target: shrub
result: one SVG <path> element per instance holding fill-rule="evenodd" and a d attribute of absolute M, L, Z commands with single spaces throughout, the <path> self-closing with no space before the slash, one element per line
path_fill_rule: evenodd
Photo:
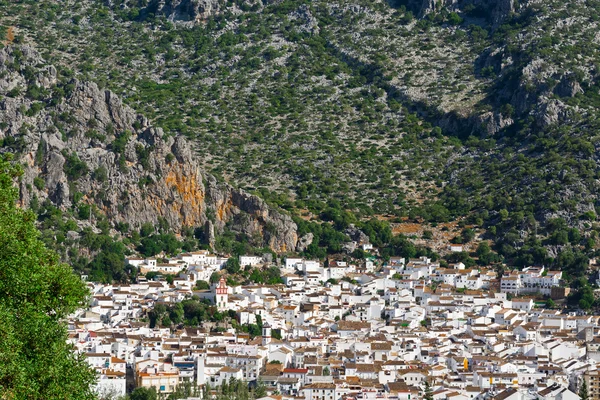
<path fill-rule="evenodd" d="M 35 177 L 33 181 L 35 187 L 39 190 L 43 190 L 45 186 L 45 182 L 43 178 L 39 177 Z"/>
<path fill-rule="evenodd" d="M 95 170 L 93 174 L 93 178 L 99 182 L 106 182 L 108 178 L 108 173 L 106 167 L 102 166 L 100 166 Z"/>

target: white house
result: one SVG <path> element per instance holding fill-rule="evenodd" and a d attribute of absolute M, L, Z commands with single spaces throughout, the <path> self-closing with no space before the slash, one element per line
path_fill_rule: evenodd
<path fill-rule="evenodd" d="M 239 260 L 240 266 L 244 267 L 247 266 L 254 266 L 259 265 L 263 263 L 263 259 L 262 256 L 255 256 L 246 255 L 242 256 L 239 256 Z"/>
<path fill-rule="evenodd" d="M 333 383 L 314 383 L 304 386 L 301 392 L 304 394 L 304 400 L 337 400 L 336 391 L 336 385 Z"/>

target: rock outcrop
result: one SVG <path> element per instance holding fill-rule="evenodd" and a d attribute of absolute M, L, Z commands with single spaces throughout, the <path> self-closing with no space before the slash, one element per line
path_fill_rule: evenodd
<path fill-rule="evenodd" d="M 224 0 L 150 0 L 147 6 L 140 10 L 140 17 L 143 18 L 150 14 L 164 16 L 170 21 L 185 25 L 192 25 L 204 22 L 211 17 L 220 13 L 227 7 L 232 7 L 231 3 Z M 281 1 L 279 0 L 245 0 L 244 2 L 248 7 L 268 5 Z M 240 11 L 237 5 L 233 5 L 234 10 Z M 310 24 L 311 20 L 306 22 Z"/>
<path fill-rule="evenodd" d="M 357 228 L 354 224 L 350 224 L 344 233 L 349 236 L 351 240 L 356 242 L 359 244 L 369 243 L 370 241 L 369 236 L 368 236 L 361 230 Z"/>
<path fill-rule="evenodd" d="M 574 77 L 570 76 L 565 76 L 555 88 L 554 93 L 561 97 L 573 97 L 580 93 L 584 92 L 580 84 Z"/>
<path fill-rule="evenodd" d="M 295 11 L 290 14 L 289 17 L 292 20 L 298 20 L 303 22 L 298 29 L 301 32 L 313 34 L 318 34 L 320 30 L 318 25 L 318 21 L 316 17 L 312 14 L 309 8 L 306 4 L 303 4 Z"/>
<path fill-rule="evenodd" d="M 564 103 L 559 100 L 553 99 L 542 98 L 535 112 L 535 120 L 538 127 L 544 129 L 556 124 L 562 120 L 566 119 L 568 115 L 568 110 Z"/>
<path fill-rule="evenodd" d="M 514 0 L 407 0 L 408 7 L 415 11 L 419 16 L 423 16 L 432 12 L 442 7 L 455 11 L 462 11 L 466 6 L 478 8 L 485 11 L 485 15 L 492 24 L 496 26 L 511 13 L 515 11 L 515 4 Z"/>
<path fill-rule="evenodd" d="M 26 168 L 20 183 L 21 201 L 25 207 L 35 199 L 38 203 L 48 199 L 63 210 L 75 209 L 83 204 L 93 205 L 113 223 L 126 222 L 133 228 L 138 228 L 144 223 L 167 222 L 173 231 L 180 232 L 187 227 L 204 229 L 210 244 L 215 242 L 215 233 L 222 232 L 225 227 L 254 238 L 260 237 L 265 245 L 280 253 L 295 251 L 298 243 L 297 227 L 290 216 L 267 205 L 262 199 L 224 183 L 218 183 L 214 177 L 202 171 L 187 140 L 180 136 L 166 135 L 161 128 L 152 126 L 145 117 L 136 113 L 111 91 L 100 89 L 95 83 L 72 81 L 67 84 L 71 91 L 62 101 L 52 107 L 46 99 L 46 107 L 32 112 L 38 102 L 20 94 L 0 99 L 0 138 L 5 144 L 1 151 L 16 153 Z M 56 70 L 52 67 L 43 67 L 33 81 L 25 78 L 21 70 L 34 68 L 45 63 L 32 49 L 8 47 L 0 51 L 0 87 L 11 88 L 18 84 L 25 93 L 26 87 L 39 86 L 51 91 L 56 88 Z M 19 55 L 20 69 L 14 70 L 15 52 Z"/>
<path fill-rule="evenodd" d="M 196 23 L 205 20 L 209 17 L 218 13 L 223 2 L 220 0 L 152 0 L 144 11 L 167 16 L 169 20 L 176 22 L 191 22 Z"/>

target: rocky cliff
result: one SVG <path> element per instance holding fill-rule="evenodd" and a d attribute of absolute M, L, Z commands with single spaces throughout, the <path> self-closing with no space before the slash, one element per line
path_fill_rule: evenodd
<path fill-rule="evenodd" d="M 111 0 L 104 0 L 104 4 L 112 9 L 130 10 L 134 9 L 138 11 L 137 16 L 144 19 L 150 15 L 164 16 L 169 20 L 173 22 L 185 24 L 192 24 L 199 23 L 214 15 L 218 14 L 225 1 L 223 0 L 152 0 L 141 3 L 136 0 L 123 0 L 119 1 Z M 145 4 L 140 9 L 140 3 Z"/>
<path fill-rule="evenodd" d="M 506 16 L 515 11 L 515 0 L 428 0 L 405 0 L 407 6 L 421 16 L 433 12 L 442 7 L 455 11 L 474 10 L 480 10 L 479 14 L 487 18 L 496 25 L 500 23 Z"/>
<path fill-rule="evenodd" d="M 140 9 L 138 0 L 128 0 L 117 2 L 113 0 L 105 0 L 105 4 L 109 7 L 114 9 L 118 8 L 127 10 L 134 9 L 138 9 L 138 17 L 143 20 L 151 15 L 162 16 L 166 17 L 170 21 L 184 25 L 192 25 L 206 21 L 209 18 L 220 13 L 226 7 L 231 7 L 231 3 L 227 4 L 225 0 L 151 0 L 144 6 Z M 256 6 L 260 7 L 264 4 L 271 3 L 276 0 L 245 0 L 241 3 L 237 1 L 236 5 L 245 4 L 242 8 Z M 239 11 L 241 9 L 234 5 L 233 9 Z"/>
<path fill-rule="evenodd" d="M 262 237 L 264 244 L 277 252 L 295 251 L 298 241 L 297 228 L 290 216 L 269 206 L 260 198 L 228 185 L 201 171 L 190 146 L 184 138 L 165 135 L 162 129 L 153 126 L 144 116 L 137 114 L 110 91 L 101 89 L 94 83 L 71 80 L 63 76 L 51 65 L 45 65 L 44 61 L 32 48 L 11 46 L 0 51 L 0 91 L 5 94 L 0 101 L 0 140 L 3 145 L 1 151 L 16 153 L 26 169 L 20 184 L 22 205 L 27 206 L 34 198 L 38 203 L 48 199 L 65 211 L 74 211 L 82 205 L 94 206 L 113 223 L 124 222 L 137 229 L 145 222 L 157 223 L 161 220 L 167 222 L 173 231 L 179 232 L 185 227 L 205 227 L 209 241 L 225 227 L 252 237 Z"/>
<path fill-rule="evenodd" d="M 177 22 L 191 22 L 196 23 L 204 20 L 209 17 L 218 13 L 222 2 L 221 0 L 152 0 L 148 5 L 145 11 L 166 16 L 170 20 Z"/>

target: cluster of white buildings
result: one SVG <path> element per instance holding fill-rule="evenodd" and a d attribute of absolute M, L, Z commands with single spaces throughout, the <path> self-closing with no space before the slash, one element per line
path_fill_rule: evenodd
<path fill-rule="evenodd" d="M 600 376 L 596 366 L 600 356 L 598 316 L 570 315 L 539 307 L 531 298 L 517 296 L 523 292 L 502 290 L 494 272 L 484 268 L 470 269 L 459 263 L 445 268 L 427 258 L 412 260 L 394 258 L 386 265 L 377 267 L 369 260 L 359 264 L 331 260 L 325 267 L 321 262 L 289 257 L 281 267 L 283 284 L 228 286 L 224 278 L 205 291 L 195 290 L 196 280 L 207 280 L 224 265 L 225 259 L 202 252 L 185 254 L 161 264 L 147 260 L 128 259 L 127 263 L 143 270 L 168 273 L 157 268 L 163 264 L 181 266 L 171 284 L 164 280 L 144 281 L 127 285 L 88 284 L 93 294 L 90 307 L 73 315 L 70 321 L 70 339 L 75 346 L 99 372 L 98 393 L 124 395 L 127 386 L 155 387 L 160 393 L 171 393 L 178 385 L 188 382 L 197 388 L 216 387 L 233 378 L 246 381 L 251 385 L 264 384 L 269 397 L 274 399 L 333 400 L 383 399 L 412 400 L 430 397 L 436 400 L 538 400 L 579 400 L 578 391 L 584 379 L 589 385 L 590 398 L 595 399 L 595 379 L 600 386 Z M 193 296 L 208 299 L 221 310 L 235 312 L 238 325 L 263 323 L 261 335 L 256 337 L 236 330 L 226 322 L 205 324 L 198 327 L 149 327 L 146 316 L 158 304 L 171 305 Z M 545 282 L 560 279 L 560 274 L 531 269 L 505 275 L 501 279 L 517 277 L 525 288 L 539 280 L 541 289 L 546 289 Z M 262 259 L 248 256 L 239 263 L 261 268 Z"/>
<path fill-rule="evenodd" d="M 200 269 L 211 273 L 223 267 L 229 259 L 215 255 L 206 250 L 199 251 L 190 253 L 184 253 L 175 258 L 163 259 L 161 263 L 159 258 L 144 258 L 130 257 L 125 260 L 126 265 L 130 267 L 137 267 L 140 273 L 145 274 L 149 272 L 154 272 L 164 274 L 178 274 L 184 271 L 191 266 L 205 267 Z"/>
<path fill-rule="evenodd" d="M 509 293 L 514 295 L 539 293 L 543 295 L 550 296 L 553 288 L 559 288 L 562 277 L 562 271 L 549 271 L 542 267 L 528 267 L 520 271 L 518 270 L 511 271 L 503 275 L 501 279 L 501 291 L 504 293 Z"/>

